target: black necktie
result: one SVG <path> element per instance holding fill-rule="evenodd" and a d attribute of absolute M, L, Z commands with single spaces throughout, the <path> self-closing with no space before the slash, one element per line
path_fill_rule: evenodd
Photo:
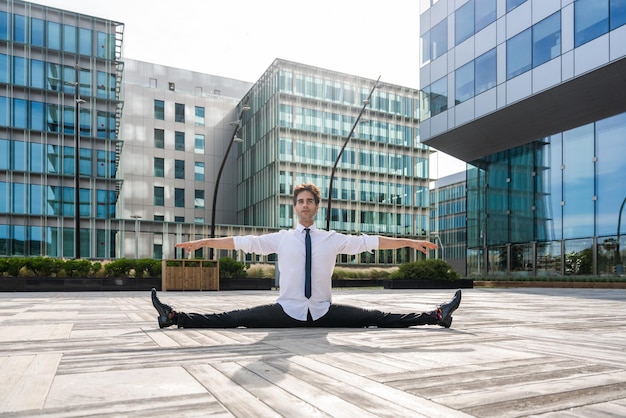
<path fill-rule="evenodd" d="M 305 238 L 305 249 L 306 253 L 305 266 L 305 296 L 310 299 L 311 295 L 311 245 L 310 230 L 309 228 L 305 228 L 306 233 Z"/>

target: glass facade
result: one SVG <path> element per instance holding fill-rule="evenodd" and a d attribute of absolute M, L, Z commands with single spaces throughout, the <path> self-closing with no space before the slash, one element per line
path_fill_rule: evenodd
<path fill-rule="evenodd" d="M 374 90 L 370 101 L 358 123 L 357 118 L 374 85 L 375 81 L 281 60 L 276 60 L 250 92 L 250 111 L 244 113 L 242 128 L 238 135 L 245 141 L 237 163 L 241 179 L 239 186 L 239 225 L 263 225 L 274 228 L 292 228 L 295 222 L 291 194 L 294 185 L 304 182 L 313 182 L 320 187 L 323 199 L 317 217 L 318 227 L 325 229 L 327 221 L 331 229 L 344 232 L 406 236 L 424 236 L 429 229 L 429 149 L 420 143 L 418 126 L 419 106 L 417 90 L 385 84 Z M 415 258 L 414 251 L 380 252 L 376 254 L 342 257 L 339 263 L 392 263 Z M 337 167 L 333 180 L 333 188 L 329 191 L 331 174 L 336 161 Z M 328 197 L 332 198 L 332 210 L 328 211 Z M 349 140 L 340 156 L 344 142 L 349 135 Z"/>
<path fill-rule="evenodd" d="M 467 214 L 469 254 L 475 254 L 485 249 L 489 251 L 487 266 L 468 261 L 468 268 L 476 274 L 481 266 L 489 271 L 530 272 L 537 275 L 564 274 L 597 275 L 614 274 L 616 259 L 626 257 L 626 239 L 620 236 L 618 248 L 618 235 L 619 209 L 626 196 L 626 189 L 622 180 L 626 167 L 626 160 L 616 151 L 626 149 L 626 113 L 615 116 L 576 128 L 472 162 L 468 174 Z"/>
<path fill-rule="evenodd" d="M 93 18 L 19 1 L 8 1 L 0 4 L 0 132 L 0 201 L 0 256 L 35 256 L 107 258 L 114 256 L 115 238 L 109 221 L 115 217 L 119 184 L 117 178 L 120 144 L 118 140 L 119 131 L 121 70 L 119 53 L 122 41 L 119 23 Z"/>

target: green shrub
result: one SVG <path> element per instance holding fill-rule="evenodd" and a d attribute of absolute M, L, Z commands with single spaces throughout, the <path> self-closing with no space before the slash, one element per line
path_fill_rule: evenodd
<path fill-rule="evenodd" d="M 391 278 L 396 279 L 429 280 L 455 280 L 460 278 L 460 276 L 457 272 L 453 270 L 450 264 L 440 259 L 426 259 L 402 264 L 396 272 L 392 273 Z"/>
<path fill-rule="evenodd" d="M 219 273 L 221 278 L 236 278 L 234 277 L 242 278 L 248 276 L 246 271 L 248 267 L 242 263 L 230 257 L 223 257 L 219 259 Z"/>
<path fill-rule="evenodd" d="M 134 269 L 134 264 L 132 260 L 122 258 L 111 262 L 105 265 L 105 277 L 130 277 L 130 271 Z"/>

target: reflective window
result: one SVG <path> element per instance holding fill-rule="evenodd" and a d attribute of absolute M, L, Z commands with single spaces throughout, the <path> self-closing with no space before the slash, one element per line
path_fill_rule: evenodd
<path fill-rule="evenodd" d="M 164 177 L 164 159 L 162 158 L 154 157 L 154 176 L 157 177 Z"/>
<path fill-rule="evenodd" d="M 29 125 L 28 120 L 28 112 L 27 108 L 28 104 L 25 100 L 19 99 L 14 99 L 13 104 L 13 127 L 18 128 L 26 129 Z"/>
<path fill-rule="evenodd" d="M 78 28 L 79 42 L 79 54 L 91 56 L 92 54 L 92 30 L 84 28 Z"/>
<path fill-rule="evenodd" d="M 204 208 L 205 206 L 205 191 L 203 190 L 195 190 L 194 193 L 194 207 L 197 208 Z"/>
<path fill-rule="evenodd" d="M 175 207 L 184 208 L 185 206 L 185 189 L 179 188 L 175 188 L 174 193 Z"/>
<path fill-rule="evenodd" d="M 444 77 L 434 83 L 430 87 L 430 108 L 431 116 L 434 116 L 447 110 L 447 77 Z"/>
<path fill-rule="evenodd" d="M 608 32 L 609 26 L 609 4 L 607 0 L 577 0 L 574 4 L 574 28 L 575 48 Z"/>
<path fill-rule="evenodd" d="M 531 69 L 532 63 L 531 29 L 528 29 L 509 39 L 506 44 L 507 56 L 507 81 Z"/>
<path fill-rule="evenodd" d="M 175 134 L 175 150 L 184 151 L 185 151 L 185 133 L 180 131 L 176 131 Z"/>
<path fill-rule="evenodd" d="M 455 12 L 455 44 L 458 45 L 463 41 L 467 39 L 474 34 L 474 0 L 471 0 L 459 8 Z"/>
<path fill-rule="evenodd" d="M 45 73 L 44 66 L 44 62 L 39 60 L 31 59 L 30 64 L 30 86 L 34 88 L 38 88 L 43 89 L 45 88 L 45 78 L 44 80 Z"/>
<path fill-rule="evenodd" d="M 626 1 L 622 0 L 610 0 L 610 29 L 612 30 L 617 28 L 625 24 L 626 24 Z"/>
<path fill-rule="evenodd" d="M 0 126 L 8 126 L 9 124 L 9 110 L 8 101 L 7 97 L 1 96 L 0 97 Z"/>
<path fill-rule="evenodd" d="M 14 56 L 13 59 L 13 83 L 17 85 L 23 86 L 27 86 L 27 63 L 26 59 L 22 57 Z"/>
<path fill-rule="evenodd" d="M 44 103 L 34 101 L 30 103 L 29 128 L 33 130 L 44 131 Z"/>
<path fill-rule="evenodd" d="M 31 172 L 40 173 L 44 173 L 44 149 L 43 144 L 35 143 L 30 143 L 30 148 L 29 169 Z"/>
<path fill-rule="evenodd" d="M 44 47 L 44 21 L 40 19 L 35 18 L 31 18 L 31 38 L 30 43 L 35 46 Z"/>
<path fill-rule="evenodd" d="M 594 199 L 594 165 L 592 157 L 594 153 L 594 127 L 592 123 L 563 133 L 563 198 L 564 202 L 563 213 L 563 234 L 565 239 L 593 236 L 594 230 Z"/>
<path fill-rule="evenodd" d="M 447 27 L 447 19 L 445 19 L 430 29 L 429 33 L 429 57 L 427 57 L 426 61 L 430 60 L 434 60 L 442 55 L 447 52 L 448 43 L 447 34 L 448 34 Z"/>
<path fill-rule="evenodd" d="M 11 141 L 4 139 L 0 139 L 0 155 L 7 156 L 9 156 L 10 149 L 10 145 Z M 0 170 L 8 170 L 9 168 L 9 158 L 0 158 Z M 2 195 L 0 193 L 0 199 Z"/>
<path fill-rule="evenodd" d="M 184 179 L 185 177 L 185 161 L 183 160 L 175 160 L 175 178 L 178 179 Z"/>
<path fill-rule="evenodd" d="M 157 206 L 164 206 L 164 187 L 155 186 L 153 187 L 154 199 L 154 205 Z"/>
<path fill-rule="evenodd" d="M 475 31 L 476 33 L 483 29 L 496 20 L 496 0 L 475 0 Z"/>
<path fill-rule="evenodd" d="M 8 83 L 9 81 L 10 74 L 9 59 L 7 55 L 5 54 L 0 54 L 0 82 L 3 83 Z"/>
<path fill-rule="evenodd" d="M 7 40 L 9 40 L 9 36 L 8 27 L 9 29 L 8 16 L 9 16 L 7 12 L 0 11 L 0 39 Z"/>
<path fill-rule="evenodd" d="M 626 170 L 626 160 L 622 152 L 615 151 L 626 149 L 626 114 L 621 114 L 616 116 L 596 122 L 596 140 L 597 160 L 596 167 L 598 200 L 596 204 L 596 235 L 611 235 L 617 233 L 618 213 L 621 204 L 626 195 L 623 181 Z M 626 212 L 622 218 L 623 235 L 626 236 Z"/>
<path fill-rule="evenodd" d="M 1 181 L 0 182 L 0 213 L 8 213 L 9 194 L 9 190 L 8 185 L 9 183 Z"/>
<path fill-rule="evenodd" d="M 204 162 L 194 162 L 194 180 L 197 181 L 204 181 L 205 179 L 205 166 Z"/>
<path fill-rule="evenodd" d="M 27 163 L 26 143 L 21 141 L 11 141 L 12 145 L 11 160 L 11 169 L 18 171 L 26 171 Z"/>
<path fill-rule="evenodd" d="M 204 154 L 205 150 L 205 136 L 202 134 L 195 134 L 194 139 L 194 152 L 197 154 Z"/>
<path fill-rule="evenodd" d="M 13 38 L 14 42 L 21 43 L 27 43 L 27 31 L 26 18 L 22 15 L 14 14 L 13 17 Z"/>
<path fill-rule="evenodd" d="M 164 120 L 164 101 L 160 100 L 154 100 L 154 118 L 158 120 Z"/>
<path fill-rule="evenodd" d="M 61 26 L 59 23 L 47 21 L 47 33 L 46 42 L 48 48 L 52 49 L 61 50 Z"/>
<path fill-rule="evenodd" d="M 63 50 L 67 52 L 75 53 L 77 50 L 77 44 L 76 40 L 77 28 L 71 25 L 63 25 Z"/>
<path fill-rule="evenodd" d="M 22 214 L 26 213 L 26 185 L 22 183 L 13 183 L 12 198 L 12 212 L 16 214 Z"/>
<path fill-rule="evenodd" d="M 496 86 L 497 78 L 497 69 L 496 50 L 495 48 L 478 57 L 475 61 L 475 68 L 474 72 L 475 76 L 475 94 L 477 95 Z"/>
<path fill-rule="evenodd" d="M 508 12 L 517 7 L 527 1 L 525 0 L 506 0 L 506 11 Z"/>
<path fill-rule="evenodd" d="M 458 104 L 463 102 L 473 97 L 474 95 L 474 61 L 472 61 L 459 68 L 455 72 L 455 103 Z"/>
<path fill-rule="evenodd" d="M 180 122 L 184 123 L 185 121 L 185 104 L 175 103 L 175 122 Z"/>
<path fill-rule="evenodd" d="M 80 148 L 80 152 L 79 171 L 81 176 L 87 176 L 92 177 L 92 150 L 90 149 Z"/>
<path fill-rule="evenodd" d="M 205 124 L 205 108 L 203 107 L 196 106 L 195 109 L 195 125 L 204 126 Z"/>
<path fill-rule="evenodd" d="M 154 147 L 159 149 L 163 149 L 164 147 L 164 130 L 162 129 L 154 129 Z"/>
<path fill-rule="evenodd" d="M 561 23 L 560 12 L 557 12 L 533 26 L 533 58 L 532 62 L 533 68 L 538 66 L 560 55 L 561 53 Z"/>

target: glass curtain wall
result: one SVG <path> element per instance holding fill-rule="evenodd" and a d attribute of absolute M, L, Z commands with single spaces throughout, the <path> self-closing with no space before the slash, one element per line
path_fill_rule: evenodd
<path fill-rule="evenodd" d="M 121 38 L 113 22 L 87 18 L 54 9 L 17 1 L 9 1 L 0 6 L 0 83 L 6 87 L 0 95 L 0 187 L 0 256 L 36 256 L 108 258 L 114 256 L 114 241 L 108 220 L 115 217 L 117 159 L 120 148 L 117 142 L 119 114 L 119 91 L 121 72 L 117 62 Z M 75 227 L 75 216 L 82 218 L 78 238 Z M 76 189 L 77 176 L 80 180 L 78 193 Z"/>
<path fill-rule="evenodd" d="M 495 274 L 499 273 L 512 274 L 554 275 L 558 274 L 589 275 L 615 274 L 617 265 L 625 256 L 626 243 L 623 232 L 618 230 L 618 223 L 625 223 L 620 208 L 626 197 L 626 187 L 622 179 L 626 168 L 626 160 L 616 151 L 626 148 L 626 114 L 621 114 L 558 134 L 472 162 L 468 174 L 468 270 L 470 274 Z M 489 254 L 485 262 L 481 254 Z"/>

